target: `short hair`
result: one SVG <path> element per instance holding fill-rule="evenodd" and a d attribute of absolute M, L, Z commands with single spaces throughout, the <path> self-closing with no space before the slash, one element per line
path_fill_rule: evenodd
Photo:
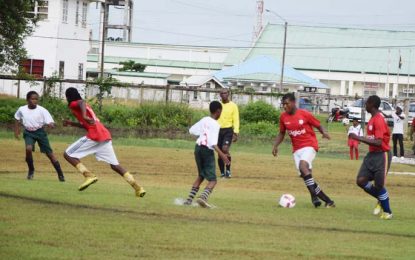
<path fill-rule="evenodd" d="M 68 104 L 69 104 L 74 101 L 82 100 L 82 98 L 77 89 L 72 87 L 71 87 L 67 89 L 65 93 Z"/>
<path fill-rule="evenodd" d="M 381 103 L 381 99 L 378 97 L 380 96 L 374 95 L 370 96 L 369 96 L 366 102 L 371 104 L 376 108 L 378 109 L 379 108 Z"/>
<path fill-rule="evenodd" d="M 222 109 L 222 104 L 218 101 L 212 101 L 209 106 L 210 113 L 212 113 L 212 114 Z"/>
<path fill-rule="evenodd" d="M 282 101 L 289 99 L 287 100 L 291 101 L 296 101 L 296 97 L 295 97 L 294 93 L 287 93 L 282 96 Z"/>
<path fill-rule="evenodd" d="M 356 117 L 354 117 L 353 116 L 352 121 L 358 121 L 360 120 Z"/>
<path fill-rule="evenodd" d="M 35 91 L 29 91 L 26 96 L 26 100 L 29 100 L 32 95 L 38 95 L 39 97 L 39 94 Z"/>

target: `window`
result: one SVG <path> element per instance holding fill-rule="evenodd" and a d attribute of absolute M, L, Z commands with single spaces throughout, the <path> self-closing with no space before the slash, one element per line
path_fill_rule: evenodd
<path fill-rule="evenodd" d="M 85 28 L 87 24 L 87 19 L 88 5 L 87 3 L 83 3 L 82 6 L 82 27 L 84 27 Z"/>
<path fill-rule="evenodd" d="M 59 61 L 59 72 L 58 74 L 59 78 L 63 79 L 64 77 L 64 70 L 65 62 L 63 61 Z"/>
<path fill-rule="evenodd" d="M 193 99 L 196 100 L 198 99 L 198 95 L 197 91 L 193 91 Z"/>
<path fill-rule="evenodd" d="M 79 63 L 78 68 L 78 79 L 81 80 L 83 79 L 83 63 Z"/>
<path fill-rule="evenodd" d="M 22 62 L 21 65 L 22 68 L 25 73 L 32 75 L 37 78 L 42 78 L 44 73 L 44 60 L 31 59 L 27 59 Z"/>
<path fill-rule="evenodd" d="M 211 87 L 211 83 L 209 82 L 207 83 L 206 84 L 206 88 L 210 88 Z"/>
<path fill-rule="evenodd" d="M 68 19 L 68 0 L 63 0 L 62 11 L 62 21 L 63 23 L 67 23 Z"/>
<path fill-rule="evenodd" d="M 78 25 L 79 23 L 79 1 L 76 1 L 76 5 L 75 20 L 75 25 Z"/>
<path fill-rule="evenodd" d="M 33 14 L 34 17 L 36 17 L 40 20 L 44 20 L 48 18 L 48 0 L 44 0 L 42 1 L 39 0 L 34 2 L 33 9 L 30 13 Z"/>
<path fill-rule="evenodd" d="M 205 94 L 205 100 L 208 101 L 210 100 L 210 94 L 211 93 L 207 92 Z"/>

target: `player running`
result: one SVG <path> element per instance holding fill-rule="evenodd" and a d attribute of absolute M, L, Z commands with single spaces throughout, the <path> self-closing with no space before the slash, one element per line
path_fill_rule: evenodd
<path fill-rule="evenodd" d="M 227 156 L 230 162 L 231 161 L 230 148 L 232 142 L 236 142 L 238 139 L 240 122 L 239 121 L 239 113 L 237 105 L 233 102 L 229 100 L 230 89 L 222 89 L 220 93 L 222 108 L 222 113 L 218 121 L 220 125 L 220 129 L 218 142 L 218 146 Z M 231 165 L 225 165 L 225 164 L 221 157 L 219 157 L 218 162 L 221 173 L 221 178 L 232 178 L 231 169 Z"/>
<path fill-rule="evenodd" d="M 390 141 L 390 132 L 386 122 L 379 109 L 381 102 L 380 98 L 375 95 L 369 97 L 366 102 L 366 111 L 372 115 L 372 116 L 367 125 L 367 137 L 358 136 L 354 133 L 350 133 L 349 137 L 369 145 L 369 152 L 364 159 L 358 174 L 356 184 L 366 192 L 377 199 L 378 203 L 373 213 L 376 215 L 380 214 L 380 213 L 383 208 L 383 213 L 381 214 L 381 218 L 387 220 L 392 218 L 392 212 L 389 203 L 389 196 L 385 187 L 384 187 L 387 174 L 390 168 L 391 156 L 389 143 Z M 374 180 L 374 185 L 370 182 Z"/>
<path fill-rule="evenodd" d="M 65 93 L 70 110 L 79 122 L 72 122 L 68 120 L 64 120 L 64 126 L 71 126 L 83 128 L 87 130 L 87 135 L 81 138 L 67 148 L 64 154 L 65 159 L 72 165 L 77 168 L 78 171 L 82 173 L 85 178 L 85 182 L 79 187 L 80 191 L 84 190 L 94 183 L 98 181 L 98 179 L 92 172 L 87 169 L 80 159 L 89 155 L 94 154 L 98 161 L 104 161 L 110 164 L 112 170 L 123 176 L 127 183 L 129 183 L 134 189 L 137 197 L 143 197 L 146 192 L 136 181 L 133 176 L 120 165 L 113 150 L 111 134 L 99 120 L 91 108 L 81 97 L 77 89 L 73 88 L 68 88 Z"/>
<path fill-rule="evenodd" d="M 317 128 L 324 138 L 330 139 L 329 135 L 317 119 L 309 112 L 296 107 L 296 99 L 293 93 L 287 93 L 282 98 L 282 104 L 285 111 L 280 115 L 280 131 L 275 140 L 272 153 L 276 157 L 278 153 L 278 148 L 284 139 L 286 132 L 287 132 L 291 139 L 293 150 L 293 155 L 296 167 L 299 172 L 300 177 L 303 178 L 304 182 L 310 193 L 312 202 L 316 208 L 322 205 L 320 199 L 324 201 L 327 208 L 331 208 L 335 207 L 335 203 L 324 193 L 320 187 L 314 180 L 312 174 L 312 163 L 318 150 L 318 142 L 315 134 L 313 128 Z"/>
<path fill-rule="evenodd" d="M 216 101 L 211 102 L 209 108 L 212 116 L 207 116 L 203 118 L 191 127 L 189 131 L 192 135 L 198 136 L 196 143 L 194 154 L 198 172 L 198 176 L 193 184 L 187 200 L 184 204 L 187 205 L 191 205 L 194 198 L 198 192 L 202 182 L 206 179 L 208 182 L 204 191 L 197 200 L 197 203 L 202 207 L 207 208 L 211 208 L 211 206 L 208 202 L 209 195 L 211 194 L 217 182 L 216 177 L 216 171 L 214 151 L 216 151 L 225 164 L 228 165 L 229 161 L 226 155 L 219 148 L 217 144 L 220 127 L 217 121 L 221 114 L 222 108 L 221 102 Z"/>
<path fill-rule="evenodd" d="M 20 139 L 20 124 L 22 124 L 24 128 L 23 137 L 25 141 L 26 151 L 26 160 L 28 167 L 28 172 L 27 179 L 31 181 L 34 177 L 34 171 L 35 171 L 32 153 L 34 151 L 36 142 L 39 144 L 41 153 L 45 153 L 54 167 L 57 173 L 59 181 L 64 182 L 65 180 L 60 164 L 53 152 L 48 139 L 47 133 L 44 129 L 45 126 L 52 128 L 55 127 L 54 121 L 48 110 L 39 105 L 38 106 L 39 98 L 38 92 L 30 91 L 26 94 L 27 105 L 19 107 L 14 116 L 16 120 L 14 130 L 16 139 Z"/>

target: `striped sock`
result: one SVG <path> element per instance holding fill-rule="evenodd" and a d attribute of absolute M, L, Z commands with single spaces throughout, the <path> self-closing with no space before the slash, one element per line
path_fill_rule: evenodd
<path fill-rule="evenodd" d="M 303 176 L 304 182 L 306 186 L 310 192 L 311 196 L 313 196 L 317 195 L 317 193 L 315 189 L 315 185 L 316 185 L 314 180 L 311 174 L 308 175 L 304 177 Z"/>
<path fill-rule="evenodd" d="M 363 188 L 365 192 L 366 192 L 372 196 L 376 198 L 378 198 L 378 193 L 375 188 L 372 184 L 373 183 L 368 182 Z"/>
<path fill-rule="evenodd" d="M 212 192 L 212 189 L 206 188 L 205 189 L 201 195 L 200 194 L 200 198 L 204 200 L 205 201 L 207 201 L 209 196 Z"/>
<path fill-rule="evenodd" d="M 389 196 L 387 191 L 386 188 L 382 188 L 379 193 L 378 198 L 378 199 L 380 202 L 384 212 L 391 213 L 392 213 L 390 208 L 389 201 Z"/>
<path fill-rule="evenodd" d="M 191 203 L 198 192 L 199 191 L 199 187 L 192 187 L 186 202 L 190 204 Z"/>

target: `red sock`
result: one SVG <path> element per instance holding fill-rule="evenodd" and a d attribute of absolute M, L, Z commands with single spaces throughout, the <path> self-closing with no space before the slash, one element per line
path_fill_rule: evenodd
<path fill-rule="evenodd" d="M 359 152 L 358 148 L 355 148 L 355 155 L 357 161 L 359 158 Z"/>
<path fill-rule="evenodd" d="M 353 160 L 353 147 L 350 147 L 349 154 L 350 152 L 350 159 Z"/>

